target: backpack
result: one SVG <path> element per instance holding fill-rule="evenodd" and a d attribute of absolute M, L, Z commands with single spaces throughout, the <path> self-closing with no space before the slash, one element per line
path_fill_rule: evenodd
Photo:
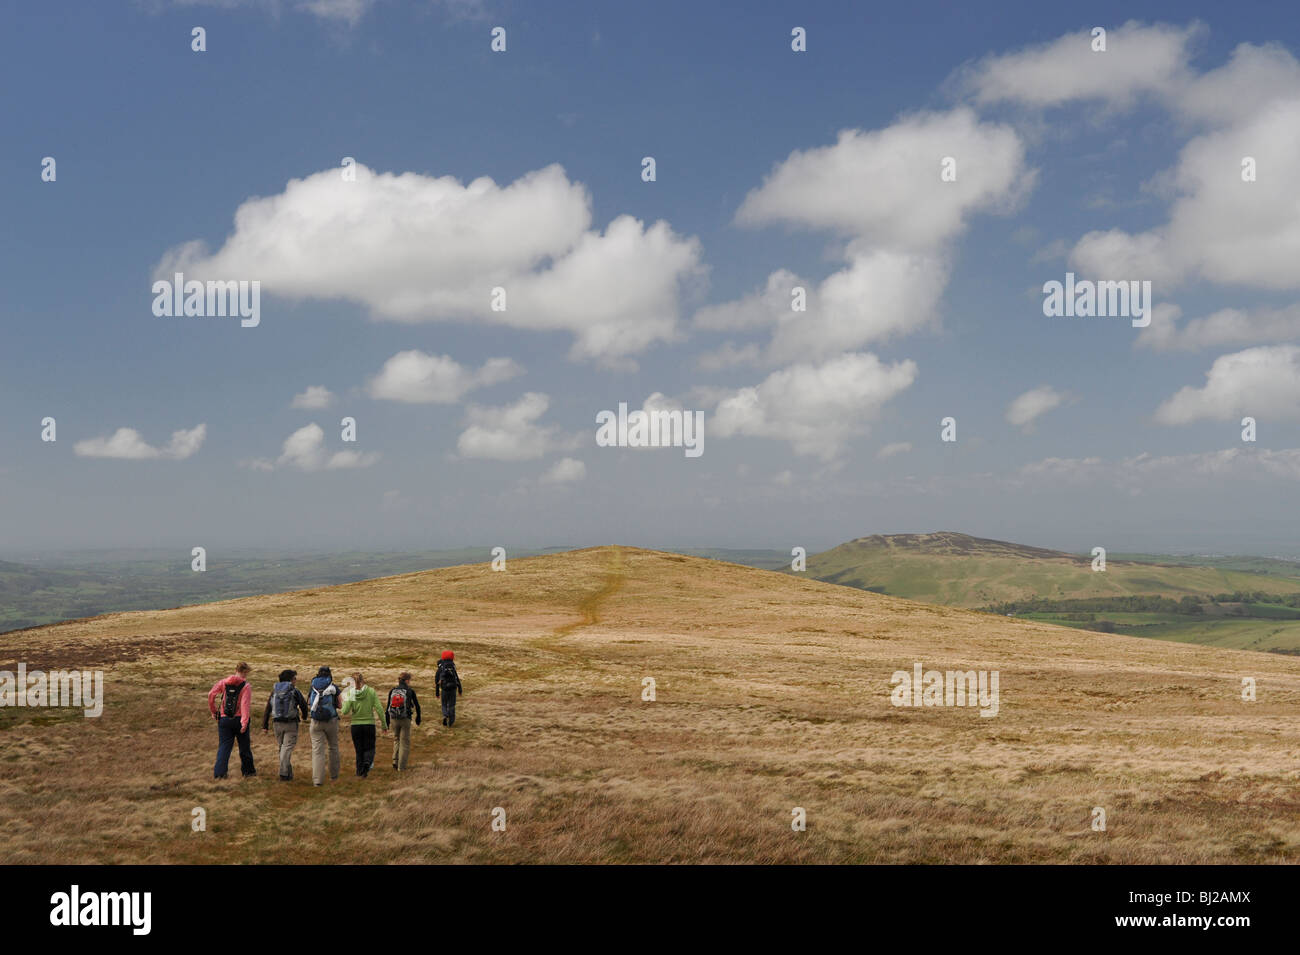
<path fill-rule="evenodd" d="M 454 663 L 448 662 L 446 664 L 440 663 L 439 668 L 438 680 L 440 688 L 445 691 L 450 690 L 455 690 L 458 682 L 458 678 Z"/>
<path fill-rule="evenodd" d="M 403 718 L 409 718 L 412 710 L 412 705 L 408 688 L 399 685 L 390 691 L 388 702 L 388 719 Z"/>
<path fill-rule="evenodd" d="M 234 683 L 228 681 L 224 688 L 224 698 L 221 712 L 224 717 L 238 717 L 239 699 L 241 692 L 246 684 L 242 681 Z"/>
<path fill-rule="evenodd" d="M 310 714 L 312 719 L 328 721 L 338 717 L 336 700 L 337 690 L 332 686 L 332 682 L 329 678 L 319 677 L 312 680 Z M 336 692 L 325 692 L 333 688 Z"/>
<path fill-rule="evenodd" d="M 291 682 L 277 682 L 274 687 L 272 701 L 272 718 L 278 721 L 296 721 L 297 706 L 296 701 L 296 690 Z"/>

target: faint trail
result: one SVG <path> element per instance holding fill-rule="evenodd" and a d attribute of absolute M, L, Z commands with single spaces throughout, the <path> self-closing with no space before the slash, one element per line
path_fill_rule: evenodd
<path fill-rule="evenodd" d="M 533 641 L 534 645 L 542 649 L 565 652 L 574 652 L 575 648 L 565 646 L 562 640 L 580 628 L 596 625 L 601 622 L 600 609 L 604 601 L 621 590 L 626 582 L 626 575 L 622 550 L 616 547 L 613 552 L 608 570 L 600 588 L 580 601 L 576 608 L 580 615 L 580 619 L 557 627 L 549 634 Z"/>

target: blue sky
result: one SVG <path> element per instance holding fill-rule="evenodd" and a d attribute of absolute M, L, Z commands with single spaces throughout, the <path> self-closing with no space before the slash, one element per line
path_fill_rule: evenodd
<path fill-rule="evenodd" d="M 4 129 L 3 348 L 0 366 L 0 557 L 51 547 L 368 548 L 589 545 L 823 547 L 863 534 L 951 529 L 1056 548 L 1298 554 L 1294 500 L 1300 476 L 1299 276 L 1277 261 L 1298 250 L 1300 157 L 1290 121 L 1300 109 L 1300 32 L 1293 12 L 1273 4 L 1095 4 L 1084 13 L 1007 3 L 994 10 L 921 4 L 657 4 L 651 9 L 606 4 L 157 2 L 15 5 L 0 45 Z M 1100 279 L 1151 279 L 1156 305 L 1182 311 L 1141 332 L 1123 318 L 1048 319 L 1040 287 L 1070 271 Z M 196 276 L 262 281 L 261 322 L 153 315 L 151 282 L 178 255 Z M 595 413 L 648 399 L 705 413 L 705 454 L 596 447 Z M 807 321 L 768 310 L 754 294 L 787 271 L 815 293 Z M 452 208 L 482 176 L 499 221 Z M 498 275 L 519 290 L 507 324 L 485 308 Z M 1237 201 L 1236 155 L 1247 149 L 1268 159 Z M 413 351 L 426 388 L 397 373 L 375 388 L 387 361 Z M 361 190 L 334 192 L 343 156 L 365 166 Z M 939 182 L 939 153 L 951 141 L 961 192 Z M 260 197 L 278 205 L 236 229 L 236 210 Z M 291 406 L 312 385 L 331 392 L 327 407 Z M 168 452 L 171 434 L 202 426 L 202 440 Z M 1106 53 L 1085 50 L 1094 25 L 1109 31 Z M 939 420 L 957 417 L 958 441 L 941 443 Z M 356 444 L 340 443 L 341 417 L 357 419 Z M 1242 415 L 1258 419 L 1258 441 L 1241 441 Z M 807 52 L 790 50 L 792 27 L 807 28 Z M 657 181 L 641 181 L 641 157 L 656 157 Z M 45 416 L 57 418 L 58 441 L 39 440 Z M 489 49 L 494 26 L 507 29 L 506 52 Z M 192 27 L 205 27 L 207 51 L 191 51 Z M 56 158 L 57 180 L 40 179 L 45 156 Z"/>

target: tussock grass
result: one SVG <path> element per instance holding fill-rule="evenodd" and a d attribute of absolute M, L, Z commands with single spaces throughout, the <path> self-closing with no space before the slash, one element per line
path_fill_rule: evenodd
<path fill-rule="evenodd" d="M 1291 862 L 1300 857 L 1300 746 L 1292 729 L 1300 692 L 1300 662 L 1283 657 L 1093 633 L 921 604 L 731 564 L 627 548 L 597 548 L 511 562 L 505 574 L 477 565 L 165 611 L 118 614 L 16 633 L 0 656 L 105 670 L 106 707 L 100 720 L 10 719 L 0 725 L 0 812 L 5 861 L 21 863 L 302 862 L 321 857 L 428 862 L 1011 862 L 1140 863 Z M 382 737 L 370 780 L 352 777 L 350 739 L 342 727 L 343 775 L 319 790 L 310 784 L 310 741 L 302 728 L 292 784 L 277 781 L 273 738 L 260 734 L 261 710 L 278 670 L 290 665 L 308 678 L 322 662 L 340 676 L 358 668 L 383 691 L 400 669 L 411 669 L 426 710 L 405 775 L 389 769 L 390 739 Z M 210 777 L 217 736 L 204 706 L 207 688 L 241 658 L 254 665 L 256 779 Z M 1001 671 L 1001 713 L 987 720 L 974 708 L 897 709 L 889 703 L 890 675 L 920 660 L 927 668 Z M 441 728 L 431 683 L 440 649 L 454 648 L 466 688 L 454 730 Z M 1244 675 L 1258 679 L 1258 703 L 1239 697 Z M 1106 809 L 1108 832 L 1090 830 L 1092 807 Z M 807 809 L 808 831 L 791 832 L 792 808 Z M 191 809 L 207 810 L 207 832 L 191 832 Z M 657 701 L 641 702 L 641 680 L 656 679 Z M 506 809 L 507 831 L 491 831 L 493 808 Z"/>

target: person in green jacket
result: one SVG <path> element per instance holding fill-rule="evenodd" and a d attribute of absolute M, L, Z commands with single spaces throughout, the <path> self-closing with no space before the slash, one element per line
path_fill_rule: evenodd
<path fill-rule="evenodd" d="M 380 725 L 384 734 L 388 733 L 386 715 L 374 688 L 366 684 L 362 672 L 353 674 L 355 685 L 343 707 L 342 715 L 351 715 L 351 734 L 356 754 L 356 773 L 358 777 L 366 778 L 374 762 L 376 747 L 376 721 Z"/>

